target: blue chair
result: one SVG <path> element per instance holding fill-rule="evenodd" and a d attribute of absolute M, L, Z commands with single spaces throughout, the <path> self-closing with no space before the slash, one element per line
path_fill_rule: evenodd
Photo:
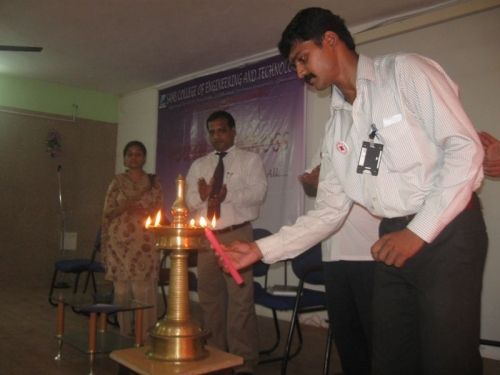
<path fill-rule="evenodd" d="M 279 345 L 281 338 L 281 333 L 278 320 L 277 311 L 292 311 L 296 297 L 290 296 L 280 296 L 272 294 L 268 290 L 268 273 L 270 265 L 260 261 L 253 265 L 254 287 L 254 303 L 270 309 L 272 313 L 275 332 L 275 340 L 271 347 L 266 349 L 260 350 L 258 354 L 267 355 L 275 351 Z M 272 234 L 268 229 L 256 228 L 253 231 L 254 240 L 266 237 Z M 270 358 L 262 359 L 259 363 L 266 363 L 281 360 L 281 356 L 280 358 Z M 255 280 L 255 278 L 263 278 L 263 283 Z"/>
<path fill-rule="evenodd" d="M 55 267 L 50 287 L 48 299 L 49 303 L 53 306 L 57 306 L 57 302 L 53 301 L 53 294 L 57 284 L 59 274 L 74 274 L 73 289 L 73 295 L 78 292 L 80 277 L 83 273 L 87 273 L 87 277 L 84 285 L 83 292 L 87 290 L 89 281 L 92 280 L 93 289 L 95 294 L 97 290 L 95 278 L 95 273 L 102 273 L 105 271 L 104 264 L 96 260 L 97 256 L 101 249 L 101 234 L 99 229 L 94 244 L 92 253 L 90 258 L 85 259 L 81 258 L 73 259 L 64 259 L 55 262 Z"/>
<path fill-rule="evenodd" d="M 291 311 L 292 315 L 284 351 L 281 356 L 261 359 L 259 363 L 265 363 L 278 361 L 282 361 L 281 374 L 286 374 L 288 363 L 289 360 L 298 355 L 302 347 L 303 339 L 299 318 L 300 314 L 327 310 L 325 292 L 312 289 L 305 287 L 305 284 L 324 285 L 323 269 L 321 259 L 321 244 L 317 244 L 307 251 L 292 260 L 291 263 L 292 270 L 299 280 L 297 288 L 297 292 L 295 296 L 290 296 L 278 295 L 270 293 L 267 288 L 267 273 L 269 266 L 261 262 L 254 265 L 254 276 L 264 276 L 265 280 L 264 285 L 254 281 L 254 286 L 255 290 L 254 295 L 255 303 L 268 308 L 272 311 L 276 337 L 275 342 L 271 348 L 261 351 L 260 354 L 271 354 L 279 345 L 281 338 L 279 323 L 277 316 L 277 311 Z M 325 353 L 324 370 L 324 374 L 327 374 L 329 366 L 330 346 L 332 334 L 329 328 Z M 296 334 L 298 340 L 298 344 L 292 352 L 293 339 Z"/>
<path fill-rule="evenodd" d="M 321 243 L 318 243 L 308 250 L 292 260 L 292 270 L 299 280 L 298 290 L 292 314 L 288 336 L 282 363 L 281 374 L 286 374 L 288 361 L 291 357 L 290 354 L 295 327 L 300 332 L 299 314 L 305 313 L 327 311 L 326 296 L 325 292 L 312 289 L 305 287 L 305 284 L 318 285 L 324 285 L 324 274 L 321 256 Z M 327 335 L 323 373 L 328 375 L 330 351 L 333 335 L 332 331 L 329 327 Z M 301 334 L 298 335 L 300 340 L 298 351 L 302 345 Z"/>

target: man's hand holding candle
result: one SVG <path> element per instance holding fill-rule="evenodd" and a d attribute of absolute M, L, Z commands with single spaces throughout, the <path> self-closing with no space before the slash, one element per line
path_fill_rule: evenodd
<path fill-rule="evenodd" d="M 235 267 L 227 256 L 222 246 L 217 239 L 213 232 L 207 227 L 205 227 L 205 234 L 213 249 L 218 258 L 219 263 L 223 265 L 223 267 L 226 271 L 226 272 L 230 273 L 233 278 L 238 285 L 240 285 L 244 282 L 241 276 Z"/>
<path fill-rule="evenodd" d="M 229 259 L 236 269 L 242 269 L 250 266 L 260 260 L 263 256 L 259 248 L 255 242 L 246 242 L 236 241 L 227 246 L 223 246 L 226 255 Z M 225 272 L 230 272 L 224 265 L 219 258 L 219 264 L 224 268 Z"/>

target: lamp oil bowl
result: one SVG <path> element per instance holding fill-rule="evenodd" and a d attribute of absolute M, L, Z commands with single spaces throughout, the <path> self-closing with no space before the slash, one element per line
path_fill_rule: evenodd
<path fill-rule="evenodd" d="M 199 250 L 207 247 L 203 228 L 188 223 L 188 210 L 184 201 L 185 185 L 184 177 L 180 176 L 176 179 L 177 197 L 171 209 L 173 220 L 170 225 L 160 225 L 158 218 L 153 226 L 146 224 L 146 228 L 156 235 L 156 246 L 158 250 L 168 250 L 170 254 L 170 272 L 167 314 L 156 323 L 150 334 L 152 339 L 151 348 L 146 354 L 150 359 L 179 362 L 201 359 L 209 353 L 204 349 L 206 333 L 200 327 L 198 323 L 191 319 L 189 307 L 188 272 L 188 258 L 189 252 Z"/>

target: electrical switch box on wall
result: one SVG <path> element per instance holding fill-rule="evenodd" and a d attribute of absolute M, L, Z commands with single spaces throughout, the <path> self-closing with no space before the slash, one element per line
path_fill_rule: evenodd
<path fill-rule="evenodd" d="M 64 237 L 60 240 L 62 240 L 61 247 L 63 250 L 76 251 L 77 247 L 77 232 L 64 232 Z"/>

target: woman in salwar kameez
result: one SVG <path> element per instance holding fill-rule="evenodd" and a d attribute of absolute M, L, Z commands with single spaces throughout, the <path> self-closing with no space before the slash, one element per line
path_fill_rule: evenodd
<path fill-rule="evenodd" d="M 145 228 L 145 219 L 150 215 L 154 215 L 162 206 L 163 196 L 161 186 L 155 176 L 146 173 L 143 169 L 147 154 L 145 146 L 140 141 L 131 141 L 125 146 L 123 154 L 126 172 L 116 175 L 111 182 L 106 195 L 103 213 L 102 230 L 102 254 L 106 269 L 105 278 L 113 282 L 114 290 L 114 303 L 123 304 L 134 300 L 155 307 L 144 310 L 143 338 L 157 321 L 157 288 L 159 264 L 159 253 L 154 246 L 154 238 Z M 118 313 L 118 319 L 121 335 L 133 335 L 132 318 L 132 312 Z"/>

